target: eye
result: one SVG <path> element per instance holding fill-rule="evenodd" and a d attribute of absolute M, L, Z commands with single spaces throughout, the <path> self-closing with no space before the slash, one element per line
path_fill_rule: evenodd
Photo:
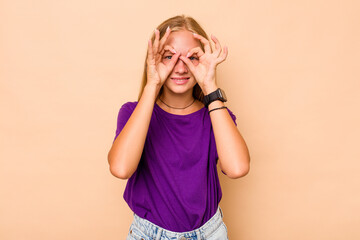
<path fill-rule="evenodd" d="M 172 56 L 168 55 L 170 56 L 165 56 L 164 59 L 171 59 Z"/>
<path fill-rule="evenodd" d="M 196 57 L 192 56 L 188 58 L 190 58 L 190 60 L 200 60 Z"/>

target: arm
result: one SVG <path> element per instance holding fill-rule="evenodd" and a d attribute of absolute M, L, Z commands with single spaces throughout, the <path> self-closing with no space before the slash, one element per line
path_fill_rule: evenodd
<path fill-rule="evenodd" d="M 147 77 L 147 83 L 139 101 L 133 112 L 125 125 L 115 140 L 108 154 L 108 160 L 110 167 L 110 172 L 115 176 L 122 179 L 129 179 L 136 170 L 141 158 L 151 118 L 155 101 L 161 87 L 172 70 L 180 54 L 176 53 L 167 65 L 162 63 L 162 59 L 164 44 L 172 30 L 168 27 L 161 41 L 159 30 L 156 29 L 154 43 L 150 39 L 148 42 L 148 49 L 146 61 Z M 170 51 L 174 51 L 174 49 L 169 49 Z"/>
<path fill-rule="evenodd" d="M 246 175 L 248 173 L 249 169 L 250 158 L 248 149 L 244 140 L 231 117 L 227 109 L 221 109 L 210 112 L 210 116 L 214 133 L 219 159 L 218 159 L 221 170 L 230 178 L 239 178 Z M 224 106 L 224 103 L 220 101 L 215 101 L 208 105 L 209 110 L 223 106 Z"/>
<path fill-rule="evenodd" d="M 108 154 L 108 160 L 110 167 L 110 172 L 115 176 L 122 179 L 128 179 L 135 171 L 139 163 L 144 146 L 147 133 L 149 126 L 152 113 L 157 92 L 156 86 L 148 85 L 144 88 L 144 91 L 136 107 L 124 127 L 115 140 Z"/>
<path fill-rule="evenodd" d="M 230 178 L 238 178 L 247 174 L 249 170 L 249 165 L 250 159 L 248 150 L 244 140 L 233 121 L 228 111 L 223 109 L 210 112 L 210 116 L 213 128 L 219 159 L 219 165 L 223 172 Z M 196 53 L 199 58 L 199 63 L 195 65 L 191 61 L 184 57 L 180 57 L 187 65 L 196 78 L 196 79 L 205 96 L 217 89 L 215 74 L 216 66 L 225 60 L 228 52 L 227 47 L 224 47 L 224 51 L 222 53 L 221 45 L 217 38 L 213 34 L 211 37 L 215 44 L 215 50 L 212 51 L 209 41 L 204 37 L 195 33 L 193 38 L 200 40 L 204 46 L 205 52 L 199 47 L 194 48 L 189 51 L 188 56 Z M 220 107 L 225 105 L 220 101 L 215 101 L 208 105 L 209 110 Z"/>

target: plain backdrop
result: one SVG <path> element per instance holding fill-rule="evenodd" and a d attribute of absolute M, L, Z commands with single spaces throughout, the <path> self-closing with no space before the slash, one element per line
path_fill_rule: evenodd
<path fill-rule="evenodd" d="M 302 0 L 204 1 L 168 1 L 22 0 L 0 0 L 0 240 L 104 240 L 125 240 L 133 215 L 122 196 L 127 182 L 110 175 L 106 157 L 115 136 L 117 113 L 123 103 L 137 100 L 148 40 L 156 26 L 166 19 L 179 14 L 191 15 L 200 23 L 208 34 L 214 34 L 229 51 L 226 61 L 218 65 L 217 76 L 218 84 L 225 90 L 229 100 L 227 105 L 237 117 L 238 127 L 249 148 L 251 157 L 251 170 L 247 176 L 234 180 L 228 178 L 219 171 L 223 197 L 220 203 L 231 240 L 360 240 L 360 171 L 359 128 L 360 53 L 359 2 L 349 0 Z"/>

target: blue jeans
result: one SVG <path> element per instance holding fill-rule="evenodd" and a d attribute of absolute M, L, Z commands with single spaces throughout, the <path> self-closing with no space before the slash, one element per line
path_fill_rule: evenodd
<path fill-rule="evenodd" d="M 223 220 L 223 215 L 222 211 L 219 206 L 214 216 L 210 219 L 201 227 L 189 232 L 174 232 L 166 230 L 156 225 L 145 219 L 139 217 L 138 215 L 134 214 L 134 219 L 130 227 L 128 235 L 126 240 L 228 240 L 227 232 L 227 228 Z"/>

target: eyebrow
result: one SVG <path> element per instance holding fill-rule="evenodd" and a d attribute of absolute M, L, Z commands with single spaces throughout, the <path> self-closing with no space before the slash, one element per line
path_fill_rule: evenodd
<path fill-rule="evenodd" d="M 173 47 L 169 45 L 165 45 L 164 48 L 164 53 L 171 52 L 169 53 L 173 54 L 170 50 L 171 47 L 173 50 Z M 196 55 L 197 57 L 197 53 L 196 52 L 191 55 Z"/>

